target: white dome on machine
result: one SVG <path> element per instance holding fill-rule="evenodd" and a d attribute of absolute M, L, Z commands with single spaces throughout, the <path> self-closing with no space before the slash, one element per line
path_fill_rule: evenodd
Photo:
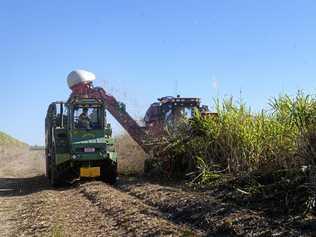
<path fill-rule="evenodd" d="M 85 70 L 79 69 L 72 71 L 67 77 L 67 81 L 69 88 L 71 88 L 76 85 L 82 83 L 87 83 L 91 82 L 96 79 L 96 75 L 91 72 Z"/>

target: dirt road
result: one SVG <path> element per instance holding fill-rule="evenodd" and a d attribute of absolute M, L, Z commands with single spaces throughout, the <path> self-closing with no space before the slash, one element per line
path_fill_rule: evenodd
<path fill-rule="evenodd" d="M 73 237 L 82 236 L 233 236 L 313 236 L 315 229 L 315 220 L 302 224 L 294 217 L 290 219 L 280 216 L 270 216 L 261 210 L 246 208 L 227 201 L 228 192 L 223 193 L 212 190 L 200 192 L 185 188 L 182 184 L 163 184 L 159 182 L 154 183 L 142 178 L 121 178 L 115 186 L 111 186 L 98 181 L 78 182 L 70 186 L 54 189 L 49 186 L 43 173 L 44 167 L 43 153 L 38 151 L 31 152 L 26 150 L 9 157 L 0 157 L 0 236 L 52 236 L 56 237 L 69 236 Z"/>
<path fill-rule="evenodd" d="M 198 236 L 203 232 L 195 230 L 184 224 L 177 224 L 169 220 L 167 214 L 154 207 L 147 204 L 140 199 L 132 196 L 122 190 L 97 181 L 92 181 L 84 183 L 78 183 L 71 186 L 57 189 L 50 188 L 43 174 L 43 160 L 41 152 L 27 152 L 19 154 L 13 159 L 3 159 L 1 166 L 0 191 L 0 236 Z"/>

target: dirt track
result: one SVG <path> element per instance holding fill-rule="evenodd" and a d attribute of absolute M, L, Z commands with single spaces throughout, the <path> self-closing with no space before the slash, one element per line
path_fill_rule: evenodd
<path fill-rule="evenodd" d="M 57 189 L 53 189 L 49 186 L 43 173 L 44 163 L 42 152 L 25 152 L 14 154 L 14 157 L 0 157 L 0 236 L 112 236 L 313 236 L 314 221 L 306 222 L 304 226 L 294 225 L 297 221 L 288 221 L 282 217 L 270 217 L 261 211 L 241 207 L 225 201 L 222 197 L 228 194 L 215 191 L 196 192 L 178 184 L 170 184 L 154 183 L 141 178 L 120 178 L 117 185 L 113 187 L 98 181 L 78 182 L 73 185 Z"/>
<path fill-rule="evenodd" d="M 167 219 L 167 215 L 159 210 L 159 209 L 146 204 L 140 199 L 133 197 L 125 192 L 118 189 L 97 181 L 93 181 L 85 183 L 78 183 L 70 187 L 66 187 L 57 189 L 51 189 L 46 180 L 43 174 L 43 161 L 41 152 L 27 152 L 16 156 L 16 158 L 11 160 L 7 159 L 2 164 L 4 168 L 1 172 L 0 191 L 0 236 L 194 236 L 201 235 L 201 232 L 196 231 L 183 224 L 176 224 Z"/>

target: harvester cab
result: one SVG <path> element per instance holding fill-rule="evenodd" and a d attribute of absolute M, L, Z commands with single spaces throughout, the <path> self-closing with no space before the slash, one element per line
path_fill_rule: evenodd
<path fill-rule="evenodd" d="M 167 129 L 171 129 L 175 128 L 178 123 L 183 119 L 187 119 L 191 118 L 196 110 L 199 110 L 200 106 L 200 98 L 192 98 L 180 97 L 179 95 L 176 97 L 169 96 L 160 98 L 159 97 L 158 102 L 153 103 L 149 108 L 146 113 L 144 120 L 149 133 L 154 136 L 159 136 L 163 135 L 164 131 Z"/>
<path fill-rule="evenodd" d="M 101 101 L 96 99 L 88 99 L 85 98 L 81 99 L 75 99 L 68 102 L 68 107 L 70 111 L 70 130 L 82 130 L 91 131 L 101 129 L 105 129 L 107 133 L 104 135 L 108 137 L 111 136 L 111 130 L 109 130 L 109 124 L 107 124 L 106 115 L 106 108 L 105 104 Z"/>

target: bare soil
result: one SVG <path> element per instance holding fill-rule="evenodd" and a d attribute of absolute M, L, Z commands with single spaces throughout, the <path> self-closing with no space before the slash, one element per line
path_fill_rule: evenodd
<path fill-rule="evenodd" d="M 24 150 L 20 152 L 15 152 L 14 156 L 2 155 L 0 159 L 0 236 L 140 236 L 316 236 L 316 228 L 315 219 L 311 218 L 281 216 L 270 216 L 262 210 L 250 208 L 227 201 L 228 190 L 212 190 L 196 191 L 181 183 L 163 183 L 159 181 L 153 181 L 140 177 L 121 177 L 114 187 L 101 182 L 92 180 L 75 182 L 75 184 L 55 189 L 49 186 L 43 172 L 44 168 L 43 152 Z"/>
<path fill-rule="evenodd" d="M 43 152 L 25 150 L 14 157 L 1 157 L 0 186 L 0 236 L 199 236 L 201 233 L 192 229 L 184 224 L 176 224 L 166 218 L 166 216 L 156 208 L 146 204 L 142 201 L 116 188 L 99 181 L 94 181 L 90 180 L 86 182 L 82 181 L 72 185 L 55 189 L 50 187 L 43 173 L 44 165 Z"/>

